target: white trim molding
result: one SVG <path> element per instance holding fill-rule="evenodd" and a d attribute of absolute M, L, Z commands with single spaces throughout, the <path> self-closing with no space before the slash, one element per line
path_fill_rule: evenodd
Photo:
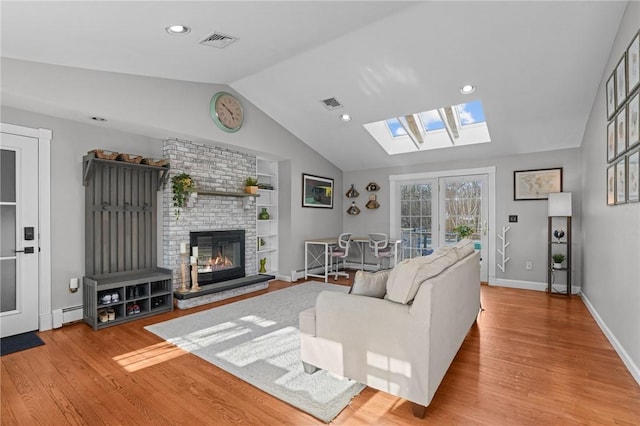
<path fill-rule="evenodd" d="M 606 324 L 586 295 L 581 292 L 579 294 L 590 313 L 600 328 L 631 374 L 638 384 L 640 385 L 640 367 L 634 363 L 632 359 Z"/>
<path fill-rule="evenodd" d="M 538 282 L 519 280 L 513 280 L 509 279 L 497 278 L 494 285 L 504 287 L 520 289 L 528 290 L 541 291 L 543 292 L 547 290 L 547 282 Z M 582 287 L 572 286 L 572 294 L 578 294 L 580 291 Z M 565 286 L 563 283 L 562 285 L 563 289 Z"/>

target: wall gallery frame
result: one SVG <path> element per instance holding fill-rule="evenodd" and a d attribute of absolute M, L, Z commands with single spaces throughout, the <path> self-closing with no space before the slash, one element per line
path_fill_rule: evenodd
<path fill-rule="evenodd" d="M 626 158 L 621 158 L 615 165 L 616 182 L 615 187 L 615 194 L 616 192 L 615 203 L 618 204 L 622 204 L 626 203 Z"/>
<path fill-rule="evenodd" d="M 628 93 L 632 93 L 635 88 L 640 84 L 640 31 L 635 37 L 627 50 L 627 80 L 628 78 L 627 87 Z"/>
<path fill-rule="evenodd" d="M 544 200 L 548 199 L 548 194 L 552 192 L 562 192 L 562 172 L 563 168 L 552 168 L 548 169 L 528 170 L 518 171 L 514 171 L 514 201 L 527 200 Z"/>
<path fill-rule="evenodd" d="M 616 68 L 615 74 L 616 76 L 616 107 L 618 108 L 623 105 L 626 98 L 627 93 L 626 88 L 626 51 L 623 55 Z"/>
<path fill-rule="evenodd" d="M 628 148 L 631 148 L 640 142 L 640 93 L 637 92 L 633 98 L 631 98 L 627 106 L 628 114 L 628 133 L 627 137 L 628 141 Z"/>
<path fill-rule="evenodd" d="M 622 108 L 616 116 L 615 122 L 616 132 L 616 156 L 620 155 L 626 151 L 627 147 L 627 140 L 626 133 L 627 135 L 626 118 L 626 108 Z"/>
<path fill-rule="evenodd" d="M 606 88 L 607 118 L 612 119 L 614 115 L 616 110 L 615 95 L 615 75 L 616 74 L 612 73 L 608 80 L 607 79 Z"/>
<path fill-rule="evenodd" d="M 612 120 L 607 127 L 607 161 L 610 162 L 614 160 L 616 156 L 616 132 L 615 121 Z"/>
<path fill-rule="evenodd" d="M 334 179 L 304 174 L 302 176 L 302 207 L 325 208 L 333 208 Z"/>
<path fill-rule="evenodd" d="M 640 201 L 640 151 L 635 149 L 635 152 L 630 153 L 627 157 L 627 202 L 636 202 Z"/>
<path fill-rule="evenodd" d="M 615 204 L 615 165 L 612 165 L 607 168 L 607 205 L 611 206 Z"/>

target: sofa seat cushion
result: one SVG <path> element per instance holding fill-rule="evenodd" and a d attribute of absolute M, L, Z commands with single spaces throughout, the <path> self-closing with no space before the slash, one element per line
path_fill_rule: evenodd
<path fill-rule="evenodd" d="M 364 271 L 357 271 L 355 275 L 353 284 L 349 292 L 351 294 L 378 298 L 382 299 L 385 295 L 387 290 L 387 281 L 390 274 L 390 270 L 384 270 L 373 273 Z"/>
<path fill-rule="evenodd" d="M 405 260 L 399 263 L 391 272 L 387 281 L 387 299 L 399 303 L 406 304 L 414 299 L 421 284 L 425 281 L 433 277 L 438 275 L 446 269 L 456 263 L 458 259 L 456 253 L 452 250 L 439 250 L 428 256 L 423 256 Z"/>

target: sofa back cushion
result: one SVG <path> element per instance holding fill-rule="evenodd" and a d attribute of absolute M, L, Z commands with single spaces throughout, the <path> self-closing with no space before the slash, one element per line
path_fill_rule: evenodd
<path fill-rule="evenodd" d="M 387 294 L 386 298 L 397 303 L 407 304 L 414 299 L 421 284 L 425 281 L 439 274 L 446 269 L 454 264 L 458 259 L 454 250 L 439 250 L 430 255 L 408 259 L 399 263 L 391 272 L 387 281 L 386 290 Z"/>

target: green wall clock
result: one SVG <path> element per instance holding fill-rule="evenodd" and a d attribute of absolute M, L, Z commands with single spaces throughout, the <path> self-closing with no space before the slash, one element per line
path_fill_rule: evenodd
<path fill-rule="evenodd" d="M 242 126 L 244 119 L 243 109 L 238 99 L 230 93 L 224 92 L 217 92 L 212 98 L 210 102 L 210 115 L 217 126 L 224 131 L 232 133 L 238 131 Z"/>

